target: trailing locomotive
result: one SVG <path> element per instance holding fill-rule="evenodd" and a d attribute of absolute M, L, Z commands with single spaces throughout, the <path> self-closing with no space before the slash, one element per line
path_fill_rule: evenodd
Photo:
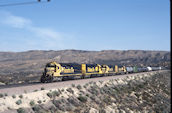
<path fill-rule="evenodd" d="M 68 79 L 85 78 L 89 78 L 101 76 L 106 76 L 122 74 L 132 73 L 143 72 L 150 71 L 161 70 L 161 67 L 136 67 L 138 66 L 130 67 L 126 67 L 124 66 L 120 67 L 116 65 L 112 66 L 104 65 L 95 64 L 97 65 L 91 64 L 80 64 L 82 65 L 76 64 L 61 64 L 54 62 L 49 62 L 51 63 L 47 63 L 44 69 L 44 71 L 41 77 L 41 82 L 45 83 L 46 82 L 52 82 L 54 80 L 64 80 Z"/>

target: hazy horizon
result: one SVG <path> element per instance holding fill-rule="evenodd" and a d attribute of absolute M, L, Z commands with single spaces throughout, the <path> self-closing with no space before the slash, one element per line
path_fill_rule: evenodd
<path fill-rule="evenodd" d="M 115 49 L 111 50 L 113 49 L 105 50 L 86 50 L 72 49 L 64 49 L 62 50 L 32 50 L 18 51 L 0 51 L 1 52 L 23 52 L 36 51 L 69 51 L 67 50 L 71 51 L 69 50 L 73 51 L 72 50 L 76 51 L 74 50 L 79 51 L 158 51 L 171 52 L 171 50 L 167 51 L 169 50 L 131 50 L 133 49 L 127 50 L 119 50 Z"/>

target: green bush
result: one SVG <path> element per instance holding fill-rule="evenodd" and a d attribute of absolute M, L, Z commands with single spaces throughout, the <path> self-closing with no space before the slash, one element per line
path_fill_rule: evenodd
<path fill-rule="evenodd" d="M 32 99 L 32 101 L 30 101 L 30 105 L 32 106 L 36 104 L 35 103 Z"/>
<path fill-rule="evenodd" d="M 26 113 L 24 109 L 23 108 L 19 108 L 18 110 L 17 108 L 17 113 Z"/>
<path fill-rule="evenodd" d="M 43 87 L 41 87 L 41 90 L 45 90 L 45 88 Z"/>
<path fill-rule="evenodd" d="M 16 98 L 16 95 L 12 95 L 13 98 Z"/>
<path fill-rule="evenodd" d="M 75 98 L 71 96 L 67 99 L 68 102 L 76 107 L 80 106 L 80 104 L 78 100 L 78 99 Z"/>
<path fill-rule="evenodd" d="M 19 100 L 15 102 L 17 103 L 15 104 L 19 105 L 23 102 L 20 100 Z"/>
<path fill-rule="evenodd" d="M 74 90 L 73 92 L 72 88 L 65 89 L 67 90 L 67 91 L 73 94 L 74 94 Z"/>
<path fill-rule="evenodd" d="M 49 110 L 52 111 L 49 113 L 60 113 L 56 108 L 55 106 L 50 106 Z M 48 113 L 48 112 L 47 111 L 47 113 Z"/>
<path fill-rule="evenodd" d="M 53 97 L 52 93 L 48 92 L 47 95 L 48 97 L 52 98 Z"/>
<path fill-rule="evenodd" d="M 64 89 L 61 89 L 62 92 L 64 92 Z"/>
<path fill-rule="evenodd" d="M 61 100 L 52 100 L 52 103 L 58 108 L 60 108 L 62 103 Z"/>
<path fill-rule="evenodd" d="M 75 84 L 72 84 L 72 87 L 75 87 Z"/>
<path fill-rule="evenodd" d="M 38 101 L 36 102 L 40 104 L 43 102 L 40 100 Z"/>
<path fill-rule="evenodd" d="M 103 84 L 103 81 L 98 81 L 102 84 Z"/>
<path fill-rule="evenodd" d="M 32 110 L 36 112 L 39 112 L 41 109 L 42 108 L 38 105 L 34 105 L 36 106 L 32 107 Z"/>
<path fill-rule="evenodd" d="M 106 113 L 106 111 L 104 109 L 100 108 L 99 111 L 99 113 Z"/>
<path fill-rule="evenodd" d="M 82 87 L 81 85 L 77 85 L 77 89 L 79 90 L 83 88 Z"/>
<path fill-rule="evenodd" d="M 1 99 L 4 95 L 0 93 L 0 97 Z"/>
<path fill-rule="evenodd" d="M 23 96 L 24 95 L 19 95 L 19 99 L 20 97 L 22 100 Z"/>
<path fill-rule="evenodd" d="M 104 96 L 103 100 L 106 104 L 110 105 L 112 102 L 111 97 L 109 96 Z"/>
<path fill-rule="evenodd" d="M 85 88 L 87 88 L 87 85 L 82 86 Z"/>
<path fill-rule="evenodd" d="M 52 94 L 55 98 L 55 96 L 59 96 L 60 94 L 60 92 L 55 90 L 55 91 L 52 92 Z"/>
<path fill-rule="evenodd" d="M 56 91 L 50 92 L 49 93 L 48 91 L 47 96 L 51 98 L 54 97 L 61 95 L 60 94 L 60 92 L 59 92 L 55 90 Z"/>
<path fill-rule="evenodd" d="M 8 96 L 7 92 L 6 94 L 5 92 L 5 96 Z"/>
<path fill-rule="evenodd" d="M 87 97 L 89 97 L 89 94 L 86 94 Z"/>
<path fill-rule="evenodd" d="M 25 89 L 24 91 L 25 95 L 27 92 Z"/>
<path fill-rule="evenodd" d="M 39 91 L 37 90 L 37 89 L 33 91 L 35 92 Z"/>
<path fill-rule="evenodd" d="M 81 94 L 78 98 L 78 100 L 79 100 L 84 103 L 87 102 L 87 97 L 85 96 L 81 96 Z"/>

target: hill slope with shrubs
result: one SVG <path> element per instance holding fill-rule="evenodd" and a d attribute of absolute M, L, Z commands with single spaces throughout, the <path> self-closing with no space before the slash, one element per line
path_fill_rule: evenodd
<path fill-rule="evenodd" d="M 112 50 L 94 51 L 72 50 L 50 51 L 38 51 L 34 50 L 36 51 L 16 52 L 0 52 L 0 82 L 7 84 L 18 83 L 23 83 L 39 81 L 43 71 L 44 71 L 44 67 L 47 63 L 51 61 L 55 61 L 59 63 L 74 63 L 79 64 L 83 63 L 90 64 L 101 64 L 125 66 L 130 66 L 134 65 L 141 66 L 160 66 L 170 68 L 170 52 L 168 51 L 155 51 L 133 50 L 129 50 L 125 51 L 121 50 Z"/>
<path fill-rule="evenodd" d="M 171 109 L 170 107 L 171 105 L 170 101 L 171 99 L 170 72 L 171 71 L 159 71 L 155 72 L 151 72 L 146 74 L 137 73 L 139 74 L 136 76 L 128 76 L 124 78 L 118 79 L 113 79 L 108 81 L 90 82 L 83 85 L 77 85 L 73 84 L 69 87 L 62 88 L 58 89 L 57 88 L 50 90 L 42 89 L 44 90 L 26 94 L 23 94 L 22 99 L 20 95 L 17 99 L 10 97 L 0 98 L 0 110 L 7 112 L 16 111 L 19 113 L 35 112 L 36 113 L 59 113 L 63 112 L 76 113 L 97 113 L 95 112 L 104 113 L 136 113 L 134 112 L 140 113 L 146 112 L 155 113 L 153 112 L 160 113 L 169 113 Z M 6 101 L 10 99 L 11 103 L 10 104 Z"/>

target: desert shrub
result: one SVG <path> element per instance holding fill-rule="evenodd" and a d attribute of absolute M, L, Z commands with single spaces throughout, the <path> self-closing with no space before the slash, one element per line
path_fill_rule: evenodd
<path fill-rule="evenodd" d="M 63 97 L 61 100 L 62 103 L 66 103 L 67 102 Z"/>
<path fill-rule="evenodd" d="M 100 110 L 99 108 L 99 113 L 106 113 L 106 111 L 105 110 L 101 108 Z"/>
<path fill-rule="evenodd" d="M 74 111 L 74 113 L 81 113 L 81 108 L 76 108 Z"/>
<path fill-rule="evenodd" d="M 6 93 L 3 95 L 8 96 L 8 94 Z"/>
<path fill-rule="evenodd" d="M 89 86 L 89 83 L 84 84 L 87 86 Z"/>
<path fill-rule="evenodd" d="M 55 90 L 55 91 L 52 92 L 53 96 L 53 97 L 61 95 L 60 94 L 60 92 Z"/>
<path fill-rule="evenodd" d="M 25 89 L 24 91 L 25 95 L 27 92 Z"/>
<path fill-rule="evenodd" d="M 52 102 L 58 109 L 62 103 L 60 100 L 52 100 Z"/>
<path fill-rule="evenodd" d="M 20 100 L 19 100 L 15 102 L 17 103 L 15 104 L 19 105 L 23 102 Z"/>
<path fill-rule="evenodd" d="M 35 103 L 32 99 L 32 101 L 30 101 L 30 105 L 33 106 L 35 105 Z"/>
<path fill-rule="evenodd" d="M 87 85 L 82 86 L 85 88 L 87 88 Z"/>
<path fill-rule="evenodd" d="M 102 84 L 104 82 L 102 81 L 98 81 Z"/>
<path fill-rule="evenodd" d="M 98 89 L 100 88 L 96 86 L 98 85 L 93 85 L 95 86 L 90 86 L 90 89 L 88 89 L 89 92 L 94 95 L 98 95 L 99 93 Z"/>
<path fill-rule="evenodd" d="M 36 102 L 40 104 L 43 102 L 40 100 L 38 101 Z"/>
<path fill-rule="evenodd" d="M 65 89 L 67 90 L 67 91 L 73 94 L 74 94 L 74 90 L 73 92 L 72 88 Z"/>
<path fill-rule="evenodd" d="M 66 111 L 72 111 L 74 107 L 72 106 L 68 103 L 65 107 Z"/>
<path fill-rule="evenodd" d="M 19 98 L 23 98 L 23 95 L 19 95 Z"/>
<path fill-rule="evenodd" d="M 17 113 L 26 113 L 24 109 L 23 108 L 19 108 L 18 110 L 17 108 Z"/>
<path fill-rule="evenodd" d="M 91 84 L 90 85 L 94 83 L 95 82 L 91 81 L 87 84 Z"/>
<path fill-rule="evenodd" d="M 0 93 L 0 97 L 1 99 L 4 95 Z"/>
<path fill-rule="evenodd" d="M 106 104 L 110 105 L 112 102 L 111 97 L 109 96 L 104 96 L 103 100 Z"/>
<path fill-rule="evenodd" d="M 60 92 L 55 90 L 56 91 L 50 92 L 49 93 L 48 91 L 47 96 L 51 98 L 54 97 L 61 95 L 60 94 Z"/>
<path fill-rule="evenodd" d="M 87 102 L 87 97 L 85 96 L 80 95 L 78 98 L 78 100 L 79 100 L 84 103 Z"/>
<path fill-rule="evenodd" d="M 79 101 L 73 97 L 69 97 L 67 100 L 67 101 L 76 107 L 80 106 Z"/>
<path fill-rule="evenodd" d="M 45 90 L 45 88 L 43 87 L 41 87 L 41 90 Z"/>
<path fill-rule="evenodd" d="M 94 85 L 96 85 L 96 82 L 93 82 Z"/>
<path fill-rule="evenodd" d="M 77 85 L 77 89 L 79 90 L 83 88 L 82 87 L 81 85 Z"/>
<path fill-rule="evenodd" d="M 55 113 L 53 112 L 56 111 L 56 107 L 52 105 L 51 107 L 50 105 L 49 111 L 50 109 L 51 113 Z M 58 111 L 57 113 L 59 113 Z"/>
<path fill-rule="evenodd" d="M 61 89 L 62 92 L 64 92 L 64 89 Z"/>
<path fill-rule="evenodd" d="M 89 94 L 86 94 L 87 97 L 89 97 Z"/>
<path fill-rule="evenodd" d="M 65 103 L 61 100 L 53 100 L 52 102 L 56 107 L 58 109 L 62 111 L 66 111 L 65 107 L 67 107 L 61 103 Z"/>
<path fill-rule="evenodd" d="M 53 97 L 53 94 L 50 92 L 49 93 L 48 91 L 47 96 L 51 98 Z"/>
<path fill-rule="evenodd" d="M 94 100 L 95 102 L 96 97 L 97 96 L 93 95 L 89 97 L 91 98 L 90 99 Z"/>
<path fill-rule="evenodd" d="M 66 111 L 66 105 L 60 105 L 62 106 L 58 109 L 64 112 Z"/>
<path fill-rule="evenodd" d="M 37 89 L 33 91 L 35 92 L 39 91 L 37 90 Z"/>
<path fill-rule="evenodd" d="M 85 94 L 85 92 L 81 90 L 80 91 L 81 94 Z"/>
<path fill-rule="evenodd" d="M 16 98 L 16 95 L 12 95 L 12 98 Z"/>
<path fill-rule="evenodd" d="M 42 108 L 38 105 L 36 105 L 32 107 L 32 110 L 36 112 L 39 112 L 41 109 Z"/>
<path fill-rule="evenodd" d="M 72 84 L 72 87 L 75 87 L 75 84 Z"/>
<path fill-rule="evenodd" d="M 104 91 L 101 87 L 100 92 L 102 94 L 104 94 Z"/>

